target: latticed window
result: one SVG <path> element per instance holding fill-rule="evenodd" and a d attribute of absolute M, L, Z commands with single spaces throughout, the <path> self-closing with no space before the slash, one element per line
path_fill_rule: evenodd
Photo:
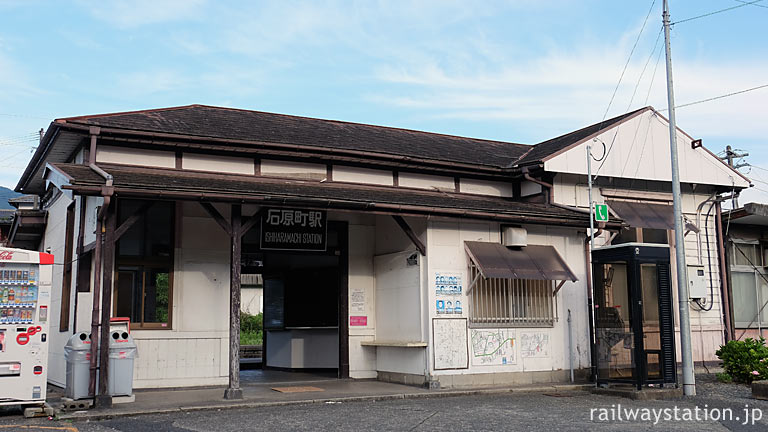
<path fill-rule="evenodd" d="M 475 264 L 470 263 L 470 279 L 476 281 L 470 293 L 470 324 L 475 327 L 540 327 L 553 326 L 557 319 L 556 312 L 556 296 L 554 296 L 554 281 L 546 280 L 491 278 L 484 278 L 480 275 L 480 271 Z"/>

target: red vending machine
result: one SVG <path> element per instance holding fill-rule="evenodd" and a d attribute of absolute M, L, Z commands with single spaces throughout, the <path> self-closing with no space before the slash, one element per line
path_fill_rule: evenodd
<path fill-rule="evenodd" d="M 0 248 L 0 405 L 40 405 L 45 402 L 46 394 L 48 351 L 47 337 L 49 328 L 48 315 L 51 293 L 52 268 L 54 262 L 53 255 L 34 251 L 6 248 Z"/>

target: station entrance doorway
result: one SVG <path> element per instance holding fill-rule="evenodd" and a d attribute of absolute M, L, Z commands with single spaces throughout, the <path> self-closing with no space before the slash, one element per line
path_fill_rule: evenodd
<path fill-rule="evenodd" d="M 629 243 L 596 249 L 592 253 L 594 284 L 595 350 L 598 384 L 621 383 L 634 385 L 639 389 L 648 384 L 676 384 L 676 362 L 675 357 L 673 304 L 670 278 L 669 247 L 664 245 L 637 243 Z"/>
<path fill-rule="evenodd" d="M 277 250 L 262 249 L 260 243 L 261 227 L 256 226 L 244 236 L 241 272 L 245 275 L 256 275 L 262 284 L 263 323 L 262 370 L 257 381 L 269 381 L 271 376 L 291 379 L 287 373 L 294 372 L 296 377 L 305 376 L 347 378 L 349 374 L 347 299 L 348 287 L 348 228 L 345 222 L 328 221 L 325 251 Z"/>

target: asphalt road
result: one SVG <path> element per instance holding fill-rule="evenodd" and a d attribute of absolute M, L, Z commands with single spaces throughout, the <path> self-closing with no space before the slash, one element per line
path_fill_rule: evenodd
<path fill-rule="evenodd" d="M 89 422 L 48 421 L 44 419 L 25 420 L 16 415 L 0 416 L 0 431 L 52 432 L 58 430 L 73 432 L 104 432 L 127 431 L 135 432 L 228 431 L 305 431 L 330 430 L 335 432 L 352 431 L 444 431 L 451 430 L 474 431 L 495 431 L 518 430 L 542 431 L 621 430 L 678 430 L 683 431 L 722 430 L 768 430 L 768 403 L 749 399 L 747 387 L 727 387 L 725 392 L 703 390 L 700 396 L 683 400 L 661 401 L 638 401 L 579 392 L 548 395 L 536 394 L 512 394 L 325 404 L 313 404 L 216 411 L 181 412 L 168 415 L 154 415 Z M 674 420 L 676 406 L 681 420 L 686 412 L 694 413 L 697 405 L 700 410 L 731 408 L 734 418 L 731 422 L 705 420 L 701 410 L 700 421 Z M 629 421 L 615 416 L 619 404 L 621 409 L 648 409 L 661 413 L 658 422 L 654 419 Z M 753 425 L 751 416 L 765 411 L 765 417 Z M 746 423 L 744 408 L 747 403 L 751 411 Z M 662 409 L 666 409 L 672 419 L 667 420 Z M 609 417 L 600 419 L 601 412 Z"/>

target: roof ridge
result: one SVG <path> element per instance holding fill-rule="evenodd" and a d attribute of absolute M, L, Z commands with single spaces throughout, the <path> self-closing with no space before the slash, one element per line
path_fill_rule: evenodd
<path fill-rule="evenodd" d="M 649 109 L 655 111 L 653 107 L 649 105 L 644 107 L 615 116 L 609 119 L 605 119 L 578 129 L 546 140 L 533 145 L 533 147 L 565 137 L 571 135 L 576 134 L 586 129 L 591 128 L 595 126 L 599 126 L 597 131 L 601 131 L 605 129 L 609 128 L 613 126 L 613 124 L 607 124 L 612 122 L 617 121 L 624 117 L 628 117 L 632 115 Z M 603 127 L 604 123 L 607 126 Z"/>
<path fill-rule="evenodd" d="M 198 104 L 188 104 L 190 105 L 185 105 L 169 107 L 146 109 L 126 111 L 87 115 L 58 118 L 53 121 L 58 122 L 64 122 L 90 118 L 100 118 L 116 116 L 120 115 L 137 114 L 154 112 L 178 110 L 205 106 Z"/>
<path fill-rule="evenodd" d="M 62 118 L 55 120 L 58 122 L 85 120 L 92 118 L 100 118 L 124 115 L 158 112 L 176 110 L 195 108 L 202 108 L 247 113 L 263 114 L 267 115 L 333 123 L 345 125 L 350 125 L 361 126 L 371 128 L 394 130 L 424 135 L 440 136 L 453 139 L 459 139 L 476 141 L 506 145 L 532 147 L 532 145 L 507 141 L 496 140 L 458 135 L 447 134 L 393 126 L 380 125 L 334 119 L 323 118 L 272 112 L 257 110 L 200 104 L 192 104 L 180 106 L 149 109 L 110 113 L 91 115 L 86 115 Z"/>

